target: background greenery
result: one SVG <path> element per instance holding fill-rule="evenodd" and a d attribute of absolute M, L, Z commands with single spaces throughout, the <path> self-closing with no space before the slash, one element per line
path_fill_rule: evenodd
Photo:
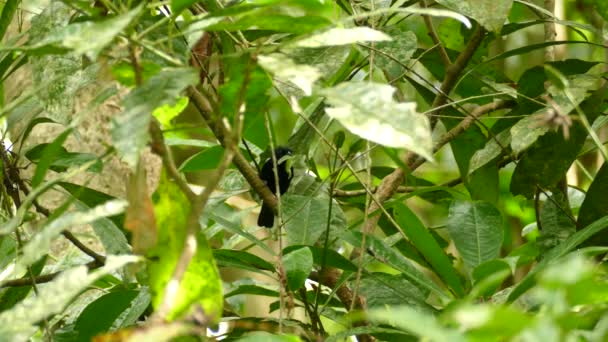
<path fill-rule="evenodd" d="M 371 340 L 494 341 L 604 341 L 608 339 L 608 282 L 605 263 L 608 250 L 608 178 L 606 76 L 608 57 L 608 3 L 602 0 L 552 1 L 496 0 L 416 0 L 326 1 L 316 0 L 30 1 L 5 0 L 0 17 L 0 65 L 4 146 L 1 150 L 0 303 L 0 341 L 145 341 L 225 339 L 266 340 Z M 279 144 L 293 149 L 294 178 L 288 192 L 277 199 L 257 176 L 257 168 Z M 256 227 L 255 220 L 262 197 L 279 215 L 273 230 Z"/>

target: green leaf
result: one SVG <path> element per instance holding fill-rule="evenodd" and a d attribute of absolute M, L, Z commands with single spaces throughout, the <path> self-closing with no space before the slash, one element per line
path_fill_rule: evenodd
<path fill-rule="evenodd" d="M 171 127 L 171 121 L 181 113 L 187 106 L 189 102 L 187 97 L 180 97 L 178 101 L 173 105 L 166 104 L 155 109 L 153 113 L 154 117 L 156 117 L 161 124 L 163 128 Z"/>
<path fill-rule="evenodd" d="M 476 288 L 476 296 L 491 296 L 508 276 L 512 274 L 511 267 L 505 260 L 499 259 L 493 259 L 480 264 L 473 270 L 472 275 L 473 281 L 476 286 L 489 279 L 491 280 L 492 284 L 486 284 L 484 292 Z M 491 278 L 496 275 L 499 275 L 498 279 L 492 279 Z"/>
<path fill-rule="evenodd" d="M 266 30 L 286 33 L 303 34 L 311 32 L 327 26 L 331 23 L 325 18 L 317 16 L 295 17 L 285 15 L 264 13 L 263 10 L 242 16 L 236 20 L 230 21 L 224 21 L 220 23 L 214 24 L 206 28 L 207 31 L 220 31 Z"/>
<path fill-rule="evenodd" d="M 466 266 L 471 270 L 486 261 L 497 258 L 499 255 L 503 239 L 503 221 L 501 213 L 490 203 L 479 201 L 472 202 L 457 200 L 452 203 L 448 217 L 447 228 L 450 235 L 459 253 L 463 259 Z"/>
<path fill-rule="evenodd" d="M 372 42 L 385 41 L 390 41 L 393 39 L 383 32 L 372 29 L 368 27 L 358 26 L 360 27 L 346 28 L 342 28 L 338 27 L 330 29 L 324 32 L 316 34 L 310 37 L 297 41 L 291 46 L 305 48 L 314 48 L 328 46 L 345 45 L 368 41 Z"/>
<path fill-rule="evenodd" d="M 91 303 L 84 309 L 75 322 L 74 330 L 78 332 L 78 341 L 90 341 L 94 336 L 104 332 L 112 332 L 125 327 L 135 324 L 139 318 L 148 307 L 151 297 L 146 287 L 139 290 L 120 290 L 111 292 L 100 297 Z"/>
<path fill-rule="evenodd" d="M 279 297 L 279 292 L 274 290 L 259 286 L 255 285 L 247 284 L 245 285 L 241 285 L 235 289 L 231 291 L 224 296 L 225 299 L 235 296 L 244 294 L 261 296 L 274 297 Z"/>
<path fill-rule="evenodd" d="M 490 138 L 486 144 L 482 149 L 476 151 L 470 160 L 469 169 L 469 174 L 470 174 L 489 163 L 503 153 L 505 148 L 508 148 L 511 142 L 511 134 L 509 130 L 505 130 L 494 136 L 496 138 Z"/>
<path fill-rule="evenodd" d="M 375 48 L 383 53 L 376 54 L 375 60 L 375 65 L 387 71 L 391 77 L 396 78 L 406 70 L 402 65 L 407 65 L 412 56 L 416 52 L 417 44 L 417 38 L 414 32 L 406 30 L 401 26 L 384 27 L 382 31 L 394 39 L 391 41 L 385 41 L 375 44 Z"/>
<path fill-rule="evenodd" d="M 598 171 L 593 181 L 589 187 L 587 193 L 579 211 L 577 226 L 579 227 L 583 227 L 587 226 L 594 221 L 604 216 L 608 215 L 608 207 L 605 200 L 608 193 L 608 162 L 604 162 L 602 166 Z M 590 243 L 596 245 L 605 246 L 607 239 L 605 235 L 598 235 L 590 240 Z"/>
<path fill-rule="evenodd" d="M 287 234 L 287 241 L 289 245 L 313 245 L 323 237 L 327 228 L 327 221 L 329 213 L 329 201 L 323 193 L 316 197 L 311 197 L 308 195 L 293 194 L 289 193 L 281 197 L 282 205 L 282 212 L 285 225 L 285 230 Z M 332 205 L 330 224 L 330 240 L 333 240 L 338 232 L 342 231 L 346 226 L 346 220 L 340 206 L 333 200 Z"/>
<path fill-rule="evenodd" d="M 4 4 L 2 8 L 2 13 L 0 17 L 0 39 L 4 37 L 11 22 L 21 2 L 20 0 L 7 0 Z"/>
<path fill-rule="evenodd" d="M 311 96 L 313 83 L 321 77 L 321 74 L 318 69 L 308 65 L 296 64 L 293 60 L 282 54 L 276 53 L 268 55 L 258 55 L 258 64 L 268 71 L 274 74 L 279 80 L 287 81 L 301 89 L 307 96 Z"/>
<path fill-rule="evenodd" d="M 119 154 L 131 168 L 134 168 L 140 154 L 149 140 L 148 127 L 151 119 L 151 115 L 154 110 L 162 105 L 175 103 L 182 90 L 188 86 L 198 82 L 198 76 L 196 70 L 191 68 L 177 68 L 173 69 L 165 69 L 151 78 L 141 86 L 134 89 L 124 98 L 123 103 L 125 110 L 112 119 L 112 140 Z"/>
<path fill-rule="evenodd" d="M 194 172 L 204 170 L 211 170 L 217 168 L 221 161 L 223 157 L 224 153 L 224 149 L 221 145 L 217 145 L 208 148 L 191 156 L 180 165 L 179 170 L 183 172 Z"/>
<path fill-rule="evenodd" d="M 31 240 L 23 246 L 23 253 L 17 261 L 13 274 L 20 274 L 49 251 L 53 239 L 60 235 L 62 231 L 75 225 L 80 225 L 92 223 L 99 219 L 124 212 L 126 205 L 126 201 L 122 200 L 113 200 L 86 211 L 68 212 L 54 219 L 47 222 L 37 234 L 33 236 Z"/>
<path fill-rule="evenodd" d="M 50 164 L 48 168 L 56 172 L 65 172 L 68 168 L 81 166 L 92 161 L 96 161 L 87 171 L 98 173 L 101 172 L 103 165 L 101 160 L 96 155 L 89 153 L 85 153 L 69 152 L 61 146 L 57 149 L 52 154 L 48 154 L 47 147 L 50 149 L 50 144 L 44 143 L 35 146 L 26 152 L 25 156 L 32 162 L 40 164 L 43 158 L 47 159 L 43 162 L 48 162 L 50 159 Z"/>
<path fill-rule="evenodd" d="M 251 332 L 238 339 L 237 341 L 242 342 L 299 342 L 302 340 L 298 336 L 285 334 L 279 335 L 272 334 L 265 332 L 260 331 L 256 332 Z"/>
<path fill-rule="evenodd" d="M 366 238 L 366 245 L 368 250 L 370 250 L 373 256 L 381 261 L 397 270 L 411 282 L 425 291 L 429 291 L 437 295 L 442 299 L 446 299 L 450 297 L 449 293 L 445 290 L 441 288 L 436 284 L 425 274 L 416 268 L 411 261 L 406 258 L 382 241 L 369 234 Z M 348 231 L 342 235 L 343 240 L 355 247 L 360 247 L 362 243 L 362 235 L 360 232 Z"/>
<path fill-rule="evenodd" d="M 38 330 L 37 324 L 48 316 L 62 312 L 67 305 L 80 293 L 100 278 L 117 270 L 129 263 L 139 262 L 140 258 L 133 256 L 108 256 L 105 266 L 88 274 L 86 266 L 76 267 L 63 272 L 57 277 L 44 286 L 39 287 L 37 296 L 31 296 L 22 301 L 9 310 L 0 313 L 0 336 L 9 341 L 19 341 L 26 340 Z"/>
<path fill-rule="evenodd" d="M 109 218 L 100 218 L 90 224 L 97 237 L 103 246 L 105 251 L 107 254 L 116 255 L 128 254 L 132 251 L 124 232 Z M 80 201 L 76 200 L 74 203 L 75 207 L 81 211 L 84 211 L 92 208 Z"/>
<path fill-rule="evenodd" d="M 466 327 L 467 333 L 467 337 L 469 341 L 481 341 L 496 340 L 507 341 L 515 339 L 520 336 L 530 336 L 522 332 L 527 327 L 535 323 L 536 318 L 519 310 L 512 306 L 505 306 L 493 305 L 489 303 L 463 304 L 448 314 L 451 322 L 460 327 Z"/>
<path fill-rule="evenodd" d="M 513 288 L 508 297 L 508 301 L 511 302 L 515 300 L 532 287 L 536 282 L 535 278 L 539 272 L 546 268 L 549 265 L 554 263 L 578 246 L 587 240 L 608 227 L 608 216 L 604 216 L 590 224 L 581 230 L 579 230 L 557 246 L 551 249 L 549 252 L 545 253 L 544 258 Z"/>
<path fill-rule="evenodd" d="M 136 84 L 135 72 L 131 63 L 125 62 L 120 62 L 113 65 L 111 71 L 115 79 L 121 84 L 128 87 L 134 87 Z M 151 77 L 161 71 L 161 66 L 155 63 L 145 60 L 140 61 L 141 75 L 144 82 L 145 82 Z"/>
<path fill-rule="evenodd" d="M 510 128 L 511 140 L 510 144 L 514 153 L 518 154 L 524 151 L 538 140 L 538 138 L 544 135 L 550 130 L 550 126 L 544 122 L 546 111 L 544 108 L 522 119 Z"/>
<path fill-rule="evenodd" d="M 64 27 L 58 27 L 52 31 L 44 38 L 31 46 L 26 46 L 25 50 L 42 51 L 52 48 L 59 50 L 65 49 L 74 51 L 77 55 L 83 54 L 92 60 L 95 60 L 101 51 L 109 44 L 138 16 L 144 6 L 139 6 L 134 9 L 121 15 L 97 22 L 89 21 L 73 23 Z"/>
<path fill-rule="evenodd" d="M 561 131 L 548 133 L 539 138 L 522 156 L 515 169 L 511 180 L 510 191 L 515 195 L 521 194 L 527 198 L 532 198 L 538 186 L 545 189 L 551 189 L 563 176 L 577 157 L 588 134 L 587 131 L 579 121 L 574 121 L 569 129 L 570 137 L 566 139 Z M 586 115 L 589 122 L 593 122 L 599 113 L 601 105 L 606 94 L 605 87 L 595 91 L 593 95 L 581 104 L 581 109 Z"/>
<path fill-rule="evenodd" d="M 243 137 L 249 142 L 251 142 L 261 148 L 265 148 L 268 144 L 268 136 L 264 124 L 264 113 L 268 110 L 269 90 L 272 86 L 272 81 L 264 69 L 257 65 L 251 55 L 246 54 L 236 58 L 227 58 L 224 62 L 227 67 L 226 76 L 226 82 L 218 89 L 222 100 L 221 102 L 222 114 L 231 119 L 244 108 Z"/>
<path fill-rule="evenodd" d="M 437 0 L 437 2 L 447 7 L 474 19 L 480 23 L 486 30 L 491 31 L 500 32 L 501 29 L 509 14 L 513 1 L 514 0 Z"/>
<path fill-rule="evenodd" d="M 2 312 L 10 309 L 20 302 L 28 296 L 33 287 L 31 286 L 19 286 L 9 288 L 0 294 L 0 312 Z M 46 263 L 47 259 L 46 256 L 33 264 L 30 268 L 31 273 L 27 275 L 29 276 L 31 274 L 32 277 L 36 277 L 40 275 Z"/>
<path fill-rule="evenodd" d="M 36 170 L 32 179 L 32 187 L 36 187 L 40 185 L 44 179 L 45 175 L 52 163 L 56 156 L 61 153 L 63 143 L 72 132 L 72 128 L 68 128 L 62 133 L 50 144 L 45 147 L 41 154 L 42 154 L 38 163 Z"/>
<path fill-rule="evenodd" d="M 153 300 L 153 305 L 156 309 L 162 303 L 166 287 L 172 277 L 175 268 L 185 246 L 190 204 L 186 197 L 175 183 L 169 180 L 164 173 L 153 198 L 158 235 L 157 246 L 149 251 L 149 257 L 150 261 L 148 269 Z M 221 316 L 223 303 L 221 280 L 213 258 L 212 251 L 203 233 L 199 232 L 197 236 L 197 248 L 180 282 L 168 319 L 172 320 L 189 313 L 194 304 L 200 305 L 209 319 L 215 321 Z"/>
<path fill-rule="evenodd" d="M 434 313 L 435 309 L 426 303 L 429 291 L 421 289 L 412 283 L 405 277 L 401 275 L 394 275 L 378 272 L 374 272 L 365 275 L 361 277 L 359 288 L 360 293 L 365 297 L 368 308 L 374 308 L 390 306 L 397 306 L 406 304 L 415 309 L 427 313 Z"/>
<path fill-rule="evenodd" d="M 192 5 L 198 2 L 196 1 L 198 0 L 171 0 L 171 8 L 172 16 L 176 17 L 184 10 L 188 8 Z"/>
<path fill-rule="evenodd" d="M 112 200 L 115 200 L 116 198 L 107 194 L 81 185 L 65 182 L 56 183 L 68 192 L 71 196 L 84 204 L 89 208 L 92 208 L 99 205 Z M 116 215 L 109 218 L 119 229 L 122 229 L 124 220 L 124 215 Z"/>
<path fill-rule="evenodd" d="M 335 251 L 331 249 L 325 249 L 320 247 L 299 245 L 292 245 L 284 248 L 283 253 L 286 254 L 293 250 L 295 250 L 304 247 L 308 248 L 312 252 L 314 264 L 323 267 L 331 267 L 351 272 L 356 272 L 358 267 L 342 255 Z"/>
<path fill-rule="evenodd" d="M 305 281 L 312 270 L 313 264 L 313 257 L 310 249 L 303 247 L 290 252 L 284 255 L 282 260 L 286 275 L 288 288 L 292 291 L 296 291 L 303 286 Z"/>
<path fill-rule="evenodd" d="M 403 203 L 397 202 L 393 209 L 396 221 L 403 230 L 409 240 L 430 264 L 433 271 L 437 273 L 446 284 L 459 296 L 464 296 L 464 290 L 459 276 L 444 250 L 440 247 L 435 239 L 414 213 L 406 206 Z"/>
<path fill-rule="evenodd" d="M 569 205 L 567 197 L 559 190 L 555 190 L 545 201 L 541 210 L 540 209 L 541 235 L 537 240 L 540 244 L 540 239 L 544 240 L 545 244 L 556 245 L 570 236 L 576 231 L 575 222 L 571 211 Z"/>
<path fill-rule="evenodd" d="M 435 317 L 428 313 L 424 313 L 407 306 L 398 306 L 379 309 L 373 309 L 369 310 L 366 316 L 369 321 L 377 323 L 386 324 L 413 334 L 416 336 L 434 341 L 441 341 L 462 342 L 466 341 L 464 336 L 457 330 L 445 327 L 438 322 Z"/>
<path fill-rule="evenodd" d="M 223 249 L 213 249 L 213 255 L 219 266 L 228 267 L 234 267 L 243 269 L 256 271 L 261 270 L 274 271 L 274 265 L 267 261 L 253 254 L 244 251 Z"/>
<path fill-rule="evenodd" d="M 387 146 L 408 149 L 424 157 L 429 160 L 433 160 L 432 154 L 432 141 L 429 121 L 427 117 L 416 112 L 416 103 L 412 102 L 404 103 L 393 102 L 393 94 L 396 89 L 389 85 L 366 82 L 345 82 L 335 87 L 324 89 L 321 93 L 332 107 L 326 109 L 326 113 L 331 117 L 337 120 L 351 132 L 365 139 Z"/>

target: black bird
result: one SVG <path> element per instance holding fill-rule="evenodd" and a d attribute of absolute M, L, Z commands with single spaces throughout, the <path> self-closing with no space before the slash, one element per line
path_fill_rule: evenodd
<path fill-rule="evenodd" d="M 293 167 L 288 167 L 291 163 L 286 160 L 281 160 L 284 156 L 288 156 L 292 154 L 292 150 L 286 147 L 277 147 L 274 152 L 277 163 L 277 173 L 279 180 L 279 190 L 280 194 L 284 194 L 287 190 L 293 177 Z M 273 194 L 276 194 L 276 187 L 275 176 L 273 168 L 273 162 L 272 157 L 269 157 L 262 166 L 260 173 L 260 177 L 266 184 Z M 274 211 L 262 201 L 262 207 L 257 222 L 258 226 L 272 228 L 274 224 Z"/>

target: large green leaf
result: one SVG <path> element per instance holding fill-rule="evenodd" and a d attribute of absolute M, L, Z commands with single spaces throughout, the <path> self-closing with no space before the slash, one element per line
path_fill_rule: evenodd
<path fill-rule="evenodd" d="M 101 205 L 86 211 L 82 211 L 68 212 L 46 223 L 42 228 L 28 243 L 24 245 L 22 254 L 18 259 L 12 274 L 20 274 L 49 251 L 52 241 L 61 234 L 62 231 L 75 225 L 80 225 L 94 222 L 98 219 L 118 214 L 124 212 L 126 206 L 126 202 L 122 200 L 114 200 Z"/>
<path fill-rule="evenodd" d="M 414 213 L 406 206 L 402 203 L 397 203 L 394 208 L 395 218 L 407 236 L 410 241 L 429 263 L 433 267 L 433 271 L 437 273 L 448 286 L 459 296 L 464 296 L 464 290 L 459 276 L 445 252 L 439 245 L 435 239 Z"/>
<path fill-rule="evenodd" d="M 369 321 L 390 325 L 413 334 L 422 339 L 427 339 L 433 341 L 441 341 L 462 342 L 466 341 L 465 337 L 457 330 L 445 327 L 437 321 L 435 317 L 428 313 L 424 313 L 407 306 L 398 306 L 396 307 L 388 307 L 369 310 L 366 316 Z"/>
<path fill-rule="evenodd" d="M 381 53 L 376 54 L 375 61 L 375 65 L 380 68 L 386 70 L 391 77 L 395 78 L 401 75 L 405 70 L 404 65 L 406 66 L 412 56 L 416 51 L 417 45 L 417 38 L 414 32 L 405 30 L 402 26 L 396 25 L 395 26 L 385 27 L 382 31 L 394 39 L 391 41 L 384 41 L 376 44 L 375 46 Z"/>
<path fill-rule="evenodd" d="M 296 175 L 291 184 L 289 192 L 281 197 L 283 219 L 287 236 L 288 245 L 302 245 L 313 246 L 318 242 L 324 243 L 326 230 L 329 227 L 329 241 L 331 242 L 338 238 L 340 233 L 346 228 L 346 218 L 340 205 L 333 199 L 330 201 L 328 194 L 327 185 L 308 175 Z M 328 227 L 328 216 L 331 214 Z M 332 203 L 330 211 L 329 203 Z"/>
<path fill-rule="evenodd" d="M 112 140 L 121 157 L 134 169 L 140 154 L 148 142 L 149 138 L 148 128 L 154 109 L 166 104 L 174 104 L 183 89 L 198 82 L 198 76 L 195 69 L 187 68 L 176 68 L 174 69 L 166 69 L 150 78 L 147 82 L 131 91 L 123 100 L 125 110 L 113 118 L 112 125 Z"/>
<path fill-rule="evenodd" d="M 158 234 L 157 246 L 149 251 L 150 263 L 148 269 L 153 300 L 153 304 L 157 309 L 162 302 L 166 287 L 173 275 L 175 268 L 185 246 L 186 233 L 188 229 L 187 222 L 190 211 L 190 203 L 178 186 L 163 173 L 160 183 L 153 197 L 155 214 Z M 197 236 L 197 249 L 189 264 L 182 278 L 170 313 L 167 319 L 174 319 L 190 312 L 193 306 L 200 305 L 204 311 L 206 316 L 214 321 L 221 316 L 223 304 L 221 280 L 213 258 L 212 251 L 203 233 L 199 232 Z"/>
<path fill-rule="evenodd" d="M 315 48 L 327 46 L 345 45 L 368 41 L 388 41 L 392 40 L 390 36 L 382 32 L 366 27 L 341 28 L 333 28 L 321 33 L 316 34 L 310 37 L 297 41 L 293 46 L 298 47 L 311 48 Z"/>
<path fill-rule="evenodd" d="M 564 175 L 576 158 L 588 134 L 582 123 L 575 121 L 569 129 L 570 135 L 567 140 L 561 131 L 547 133 L 541 137 L 523 154 L 516 167 L 511 180 L 510 191 L 516 195 L 520 194 L 528 198 L 532 198 L 538 186 L 545 189 L 553 187 Z M 589 122 L 593 122 L 599 113 L 599 109 L 603 101 L 606 91 L 604 86 L 581 104 L 581 109 L 586 115 Z"/>
<path fill-rule="evenodd" d="M 62 27 L 58 27 L 50 32 L 41 40 L 30 46 L 26 46 L 26 50 L 41 51 L 48 51 L 49 49 L 62 50 L 71 50 L 78 55 L 84 54 L 93 60 L 96 59 L 100 52 L 109 44 L 137 17 L 143 6 L 139 6 L 134 9 L 121 15 L 97 22 L 92 21 L 78 22 Z"/>
<path fill-rule="evenodd" d="M 490 203 L 479 201 L 474 202 L 457 200 L 452 203 L 448 219 L 447 226 L 450 235 L 466 266 L 471 270 L 484 262 L 498 257 L 503 240 L 503 221 L 501 213 Z"/>
<path fill-rule="evenodd" d="M 568 237 L 573 234 L 576 230 L 575 222 L 566 196 L 561 191 L 557 190 L 546 199 L 542 208 L 540 211 L 541 235 L 537 242 L 544 240 L 544 245 L 554 246 Z"/>
<path fill-rule="evenodd" d="M 606 197 L 608 193 L 608 162 L 604 162 L 604 163 L 595 176 L 595 177 L 588 190 L 583 203 L 580 208 L 577 223 L 578 227 L 584 227 L 596 220 L 607 215 L 608 215 L 608 207 L 606 204 Z M 605 234 L 594 237 L 589 242 L 596 245 L 606 246 L 606 242 L 608 239 Z"/>
<path fill-rule="evenodd" d="M 480 23 L 483 27 L 489 31 L 500 31 L 508 16 L 514 0 L 437 0 L 437 2 L 445 6 L 474 19 Z"/>
<path fill-rule="evenodd" d="M 147 288 L 144 287 L 138 290 L 127 290 L 123 289 L 111 292 L 100 297 L 88 305 L 82 312 L 75 322 L 74 330 L 78 333 L 77 338 L 80 341 L 90 341 L 94 336 L 104 332 L 111 332 L 135 324 L 139 318 L 148 307 L 151 298 Z"/>
<path fill-rule="evenodd" d="M 419 287 L 422 291 L 429 291 L 437 295 L 442 299 L 446 299 L 450 297 L 448 292 L 436 284 L 425 274 L 415 267 L 413 263 L 395 250 L 382 241 L 369 234 L 366 238 L 366 249 L 371 251 L 372 255 L 376 258 L 397 270 L 412 283 Z M 354 247 L 360 248 L 362 244 L 362 240 L 363 236 L 360 232 L 348 231 L 341 235 L 343 239 Z"/>
<path fill-rule="evenodd" d="M 285 55 L 276 53 L 268 55 L 262 55 L 258 56 L 258 62 L 262 67 L 275 75 L 280 80 L 284 82 L 287 81 L 301 89 L 305 95 L 310 96 L 312 93 L 312 85 L 322 76 L 319 70 L 309 65 L 297 64 L 291 59 Z"/>
<path fill-rule="evenodd" d="M 578 246 L 590 238 L 607 228 L 608 228 L 608 216 L 604 216 L 578 231 L 569 237 L 564 241 L 546 253 L 543 258 L 510 292 L 508 296 L 508 301 L 514 301 L 533 286 L 536 282 L 536 278 L 538 273 L 543 270 L 549 265 L 553 264 L 558 260 L 573 250 Z"/>
<path fill-rule="evenodd" d="M 305 281 L 312 270 L 313 264 L 313 258 L 311 250 L 305 247 L 302 247 L 285 254 L 282 261 L 287 279 L 287 285 L 291 291 L 296 291 L 303 286 Z"/>
<path fill-rule="evenodd" d="M 7 341 L 25 341 L 38 330 L 37 324 L 48 316 L 59 313 L 79 294 L 102 276 L 114 272 L 129 263 L 137 262 L 141 259 L 134 256 L 109 256 L 104 267 L 88 274 L 86 266 L 76 267 L 63 272 L 55 279 L 43 287 L 39 287 L 37 296 L 31 296 L 22 301 L 9 310 L 0 313 L 0 336 Z"/>
<path fill-rule="evenodd" d="M 393 100 L 393 94 L 396 89 L 391 86 L 377 83 L 363 82 L 344 82 L 335 87 L 325 89 L 320 93 L 326 97 L 327 102 L 333 106 L 325 109 L 327 114 L 338 121 L 353 133 L 366 139 L 387 146 L 408 149 L 424 157 L 429 160 L 433 160 L 432 154 L 432 141 L 429 121 L 427 117 L 417 112 L 415 102 L 398 103 Z"/>

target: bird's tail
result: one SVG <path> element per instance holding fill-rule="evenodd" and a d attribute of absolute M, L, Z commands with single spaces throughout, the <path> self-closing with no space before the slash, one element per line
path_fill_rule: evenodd
<path fill-rule="evenodd" d="M 274 213 L 271 207 L 267 206 L 264 202 L 262 206 L 257 222 L 258 226 L 262 227 L 272 228 L 274 224 Z"/>

